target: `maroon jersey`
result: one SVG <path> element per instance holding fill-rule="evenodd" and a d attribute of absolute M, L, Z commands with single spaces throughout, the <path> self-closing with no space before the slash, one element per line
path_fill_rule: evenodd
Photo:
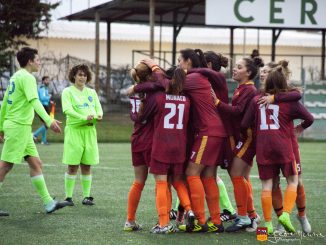
<path fill-rule="evenodd" d="M 161 81 L 165 84 L 161 84 L 159 81 L 151 82 L 140 83 L 134 86 L 134 92 L 137 93 L 142 93 L 158 91 L 164 91 L 168 85 L 168 82 L 170 82 L 166 79 Z"/>
<path fill-rule="evenodd" d="M 217 72 L 211 69 L 207 68 L 195 68 L 197 69 L 192 69 L 187 73 L 192 73 L 196 72 L 201 74 L 208 78 L 208 79 L 215 94 L 218 99 L 223 102 L 227 104 L 228 104 L 229 100 L 228 99 L 228 91 L 227 82 L 225 76 L 225 75 L 220 72 Z M 220 113 L 218 112 L 221 118 L 225 128 L 228 135 L 232 135 L 232 127 L 230 123 L 230 117 L 231 116 L 226 113 Z"/>
<path fill-rule="evenodd" d="M 153 120 L 149 120 L 139 121 L 138 118 L 140 99 L 140 98 L 136 96 L 130 98 L 131 107 L 130 116 L 132 121 L 133 119 L 134 123 L 134 128 L 133 132 L 131 136 L 131 151 L 134 152 L 139 152 L 151 149 L 153 136 L 154 124 Z"/>
<path fill-rule="evenodd" d="M 274 102 L 284 102 L 299 101 L 302 97 L 300 91 L 296 90 L 293 90 L 285 92 L 280 92 L 276 94 L 275 94 L 274 98 Z"/>
<path fill-rule="evenodd" d="M 231 125 L 230 134 L 234 136 L 235 138 L 235 143 L 237 143 L 240 139 L 240 133 L 241 121 L 249 104 L 251 100 L 256 94 L 256 89 L 253 82 L 245 82 L 247 83 L 240 84 L 238 87 L 234 92 L 232 99 L 232 106 L 229 105 L 221 100 L 217 107 L 218 111 L 222 114 L 226 114 L 229 115 L 230 119 L 229 124 Z M 246 135 L 243 136 L 246 137 Z"/>
<path fill-rule="evenodd" d="M 192 122 L 199 136 L 211 136 L 226 137 L 227 135 L 222 120 L 220 116 L 216 111 L 215 105 L 211 95 L 211 85 L 206 77 L 198 73 L 187 74 L 183 90 L 189 97 L 191 102 L 192 110 Z"/>
<path fill-rule="evenodd" d="M 220 72 L 217 72 L 211 69 L 207 68 L 196 68 L 189 71 L 188 70 L 188 74 L 195 73 L 199 73 L 208 78 L 209 81 L 217 97 L 218 98 L 225 103 L 228 103 L 228 89 L 226 80 L 225 75 Z"/>
<path fill-rule="evenodd" d="M 300 91 L 293 89 L 295 90 L 293 90 L 286 92 L 281 92 L 275 95 L 274 97 L 274 101 L 277 102 L 282 102 L 299 101 L 301 98 L 302 97 Z M 298 169 L 298 173 L 301 174 L 301 167 L 300 163 L 301 163 L 299 150 L 299 146 L 297 140 L 297 138 L 294 131 L 294 127 L 291 131 L 291 138 L 294 156 L 297 164 Z"/>
<path fill-rule="evenodd" d="M 160 93 L 156 98 L 157 112 L 154 119 L 154 131 L 152 153 L 152 158 L 163 163 L 183 163 L 186 159 L 187 128 L 189 117 L 190 100 L 185 96 L 179 96 Z"/>
<path fill-rule="evenodd" d="M 211 86 L 207 78 L 201 74 L 197 73 L 191 73 L 186 76 L 186 78 L 183 89 L 184 93 L 190 98 L 192 108 L 191 119 L 195 132 L 200 136 L 211 136 L 226 137 L 227 134 L 220 116 L 216 111 L 215 107 L 214 102 L 211 96 Z M 140 84 L 135 87 L 135 91 L 140 92 L 144 92 L 158 90 L 157 85 L 152 84 L 148 83 L 149 84 Z M 164 87 L 169 83 L 168 79 L 163 75 L 161 71 L 157 71 L 153 73 L 153 75 L 156 81 Z"/>
<path fill-rule="evenodd" d="M 299 90 L 293 89 L 293 90 L 285 92 L 280 92 L 274 95 L 274 101 L 275 103 L 280 102 L 290 102 L 299 101 L 302 97 L 302 96 Z M 291 138 L 294 155 L 297 165 L 300 168 L 298 172 L 301 173 L 300 158 L 299 147 L 295 133 L 294 128 L 290 131 L 291 133 Z M 263 95 L 263 93 L 260 94 Z"/>
<path fill-rule="evenodd" d="M 183 90 L 186 95 L 190 98 L 192 109 L 192 116 L 191 120 L 193 124 L 195 130 L 198 134 L 198 136 L 211 136 L 226 137 L 227 135 L 223 124 L 221 118 L 215 109 L 215 105 L 211 96 L 211 85 L 206 77 L 198 73 L 192 73 L 187 75 L 184 84 Z M 154 75 L 156 79 L 162 84 L 166 84 L 166 80 L 161 72 L 155 72 Z"/>
<path fill-rule="evenodd" d="M 305 128 L 309 127 L 313 122 L 313 117 L 300 102 L 294 102 L 270 104 L 267 108 L 264 106 L 259 106 L 257 103 L 259 96 L 256 96 L 252 101 L 241 124 L 242 129 L 248 128 L 254 121 L 254 125 L 256 133 L 256 149 L 257 163 L 262 165 L 287 163 L 293 161 L 294 157 L 291 136 L 293 128 L 293 119 L 303 119 L 302 127 Z"/>
<path fill-rule="evenodd" d="M 161 92 L 158 92 L 148 98 L 148 105 L 144 110 L 141 116 L 141 120 L 147 120 L 153 117 L 154 121 L 154 130 L 152 150 L 152 159 L 165 163 L 183 163 L 186 158 L 187 127 L 187 125 L 189 118 L 190 100 L 185 96 L 181 95 L 172 95 Z"/>

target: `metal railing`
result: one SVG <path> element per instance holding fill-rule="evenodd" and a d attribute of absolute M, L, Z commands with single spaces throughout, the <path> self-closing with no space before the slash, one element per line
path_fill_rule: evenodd
<path fill-rule="evenodd" d="M 291 80 L 295 81 L 296 83 L 300 84 L 303 80 L 307 82 L 316 81 L 320 80 L 321 76 L 321 55 L 307 55 L 285 54 L 276 54 L 276 61 L 280 60 L 285 59 L 289 61 L 289 66 L 292 72 Z M 168 68 L 173 64 L 170 62 L 172 59 L 172 51 L 154 51 L 154 60 L 164 69 Z M 138 62 L 142 59 L 150 57 L 150 53 L 149 50 L 132 50 L 132 67 Z M 232 62 L 232 66 L 233 68 L 237 60 L 243 57 L 247 57 L 250 55 L 244 55 L 236 52 L 231 60 Z M 271 62 L 270 61 L 271 54 L 261 54 L 260 56 L 262 57 L 265 63 Z M 228 78 L 230 78 L 231 71 L 227 70 L 226 73 Z M 222 55 L 224 55 L 230 59 L 228 52 Z"/>

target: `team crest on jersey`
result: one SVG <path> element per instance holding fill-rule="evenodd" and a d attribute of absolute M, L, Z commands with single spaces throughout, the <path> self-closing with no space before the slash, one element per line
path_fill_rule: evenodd
<path fill-rule="evenodd" d="M 92 96 L 89 96 L 88 99 L 91 103 L 93 100 Z"/>

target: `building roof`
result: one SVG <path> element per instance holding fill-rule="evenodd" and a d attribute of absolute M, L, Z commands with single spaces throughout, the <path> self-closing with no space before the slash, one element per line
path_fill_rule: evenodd
<path fill-rule="evenodd" d="M 79 12 L 68 15 L 62 18 L 66 20 L 73 20 L 94 21 L 95 12 L 98 12 L 101 21 L 105 21 L 125 23 L 142 23 L 147 24 L 149 19 L 149 10 L 150 0 L 113 0 L 108 2 L 89 8 Z M 174 16 L 173 12 L 177 10 L 177 23 L 182 23 L 185 15 L 187 18 L 184 24 L 188 26 L 205 26 L 205 0 L 155 0 L 155 21 L 157 22 L 162 21 L 163 25 L 173 25 L 174 21 Z"/>
<path fill-rule="evenodd" d="M 190 27 L 183 27 L 178 36 L 178 43 L 195 44 L 229 45 L 230 41 L 230 32 L 228 28 Z M 49 30 L 43 33 L 42 36 L 51 38 L 78 39 L 90 40 L 95 39 L 95 22 L 75 21 L 71 22 L 62 20 L 60 21 L 54 21 L 50 23 Z M 127 24 L 111 23 L 111 39 L 114 41 L 139 41 L 148 42 L 150 35 L 149 25 L 133 24 Z M 313 32 L 297 31 L 283 30 L 277 42 L 277 45 L 282 46 L 315 47 L 321 47 L 321 36 L 320 32 Z M 267 30 L 243 29 L 235 29 L 234 34 L 234 43 L 241 46 L 244 42 L 244 32 L 246 32 L 246 45 L 257 45 L 257 36 L 259 32 L 259 39 L 260 45 L 271 45 L 271 31 Z M 162 26 L 162 42 L 172 42 L 172 27 Z M 100 23 L 100 40 L 106 40 L 106 36 L 107 29 L 105 23 Z M 155 41 L 159 42 L 160 36 L 160 26 L 155 26 Z"/>

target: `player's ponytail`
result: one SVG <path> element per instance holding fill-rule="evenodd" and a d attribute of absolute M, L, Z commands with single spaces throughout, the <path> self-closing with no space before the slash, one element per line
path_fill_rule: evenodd
<path fill-rule="evenodd" d="M 143 83 L 141 82 L 151 81 L 152 79 L 152 71 L 148 66 L 143 63 L 140 63 L 135 67 L 130 70 L 130 75 L 133 80 L 137 83 Z"/>
<path fill-rule="evenodd" d="M 259 57 L 256 57 L 252 58 L 243 58 L 247 71 L 251 72 L 248 78 L 250 80 L 251 80 L 255 78 L 258 72 L 259 67 L 263 67 L 264 65 L 263 60 Z"/>
<path fill-rule="evenodd" d="M 283 67 L 279 65 L 271 71 L 268 75 L 266 79 L 265 84 L 264 92 L 267 93 L 272 94 L 276 94 L 280 92 L 285 92 L 289 90 L 289 88 L 287 84 L 287 80 L 283 72 Z"/>
<path fill-rule="evenodd" d="M 219 53 L 220 54 L 216 54 L 216 53 L 212 51 L 208 51 L 204 53 L 204 54 L 207 64 L 210 63 L 211 63 L 212 69 L 219 72 L 221 70 L 221 66 L 222 67 L 226 68 L 228 65 L 228 58 Z"/>
<path fill-rule="evenodd" d="M 184 60 L 188 60 L 188 58 L 191 62 L 191 68 L 196 68 L 207 67 L 207 65 L 203 52 L 199 49 L 194 49 L 196 50 L 190 49 L 184 49 L 179 51 L 182 57 Z"/>
<path fill-rule="evenodd" d="M 291 75 L 291 71 L 288 66 L 289 65 L 289 61 L 285 60 L 280 60 L 278 63 L 278 67 L 279 65 L 282 69 L 282 73 L 283 72 L 287 80 L 289 80 Z"/>
<path fill-rule="evenodd" d="M 200 67 L 205 67 L 205 68 L 207 67 L 207 63 L 203 52 L 201 49 L 195 49 L 194 52 L 198 55 Z"/>
<path fill-rule="evenodd" d="M 186 74 L 184 70 L 180 68 L 176 68 L 174 71 L 171 81 L 169 83 L 166 93 L 169 94 L 178 95 L 182 92 L 184 84 L 184 82 L 186 78 Z"/>
<path fill-rule="evenodd" d="M 140 80 L 138 76 L 137 77 L 137 73 L 136 68 L 132 68 L 130 71 L 130 76 L 136 84 L 140 83 Z"/>

